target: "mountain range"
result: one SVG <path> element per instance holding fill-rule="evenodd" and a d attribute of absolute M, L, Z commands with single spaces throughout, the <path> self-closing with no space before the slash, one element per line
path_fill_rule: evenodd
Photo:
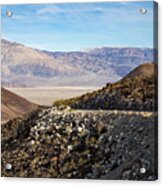
<path fill-rule="evenodd" d="M 119 80 L 127 74 L 136 67 L 144 63 L 153 62 L 154 58 L 153 53 L 153 49 L 147 48 L 128 48 L 130 47 L 123 48 L 107 47 L 97 48 L 87 51 L 63 52 L 57 52 L 43 51 L 28 47 L 18 43 L 8 41 L 2 38 L 1 42 L 1 46 L 2 53 L 1 57 L 2 61 L 1 65 L 2 71 L 1 75 L 2 77 L 2 86 L 7 87 L 20 87 L 49 86 L 102 86 L 109 82 L 115 82 Z"/>

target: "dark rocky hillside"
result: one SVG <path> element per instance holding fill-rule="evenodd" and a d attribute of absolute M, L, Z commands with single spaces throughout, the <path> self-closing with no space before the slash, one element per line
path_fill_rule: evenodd
<path fill-rule="evenodd" d="M 113 110 L 111 109 L 126 110 L 133 110 L 152 111 L 157 109 L 157 93 L 156 95 L 157 89 L 156 81 L 157 75 L 157 68 L 155 64 L 143 64 L 138 67 L 121 80 L 116 83 L 113 84 L 109 83 L 103 88 L 97 91 L 95 91 L 91 93 L 83 94 L 85 95 L 79 97 L 67 100 L 60 100 L 55 102 L 54 105 L 68 105 L 73 108 L 76 109 L 106 109 Z"/>
<path fill-rule="evenodd" d="M 143 64 L 137 67 L 129 73 L 123 78 L 122 79 L 121 81 L 124 81 L 130 78 L 133 78 L 138 76 L 147 77 L 153 77 L 154 79 L 154 75 L 157 75 L 157 64 L 153 63 L 145 63 L 147 64 Z"/>
<path fill-rule="evenodd" d="M 157 137 L 155 132 L 157 128 L 156 122 L 157 116 L 155 113 L 145 112 L 107 111 L 72 111 L 67 109 L 59 110 L 55 107 L 50 107 L 52 108 L 41 109 L 30 114 L 25 118 L 11 121 L 2 126 L 2 176 L 17 177 L 39 177 L 68 178 L 109 179 L 122 179 L 145 180 L 153 180 L 157 179 L 157 147 L 156 143 Z M 11 164 L 11 170 L 6 169 L 6 164 Z M 145 173 L 140 172 L 141 167 L 146 169 Z"/>

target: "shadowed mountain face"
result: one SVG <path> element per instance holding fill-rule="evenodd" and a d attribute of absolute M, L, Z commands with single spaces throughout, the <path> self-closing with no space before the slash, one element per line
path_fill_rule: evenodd
<path fill-rule="evenodd" d="M 155 74 L 157 74 L 156 69 L 157 68 L 155 64 L 143 64 L 138 67 L 131 72 L 125 77 L 121 80 L 116 83 L 113 84 L 109 83 L 103 88 L 97 91 L 95 91 L 91 93 L 83 94 L 85 95 L 79 97 L 67 100 L 61 100 L 54 103 L 56 105 L 69 105 L 73 108 L 78 109 L 108 109 L 129 110 L 152 111 L 156 109 L 157 103 L 157 97 L 155 93 L 157 91 L 155 85 L 156 87 L 156 78 L 157 78 Z"/>
<path fill-rule="evenodd" d="M 55 86 L 59 85 L 66 86 L 70 86 L 74 85 L 79 86 L 101 86 L 109 82 L 115 82 L 123 77 L 132 70 L 139 65 L 153 60 L 153 49 L 127 48 L 112 48 L 110 47 L 96 48 L 90 51 L 76 52 L 54 52 L 42 51 L 34 49 L 24 46 L 20 44 L 10 42 L 2 39 L 2 85 L 5 86 Z"/>
<path fill-rule="evenodd" d="M 34 104 L 19 96 L 3 88 L 1 88 L 2 105 L 1 107 L 2 113 L 2 122 L 15 118 L 22 115 L 22 114 L 26 114 L 37 108 L 38 107 Z"/>

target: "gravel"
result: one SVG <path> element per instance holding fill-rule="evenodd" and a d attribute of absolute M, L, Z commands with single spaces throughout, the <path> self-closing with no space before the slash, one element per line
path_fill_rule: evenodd
<path fill-rule="evenodd" d="M 157 126 L 156 127 L 157 114 L 153 113 L 135 112 L 127 113 L 129 112 L 97 111 L 74 111 L 69 108 L 59 110 L 55 107 L 39 109 L 30 114 L 25 118 L 21 118 L 8 122 L 2 126 L 2 176 L 13 177 L 39 177 L 50 178 L 103 179 L 116 179 L 139 180 L 153 180 L 157 179 L 157 147 L 154 140 L 158 141 L 155 133 Z M 11 164 L 12 168 L 10 170 L 5 168 L 7 164 Z M 145 168 L 145 173 L 140 172 L 140 168 Z"/>

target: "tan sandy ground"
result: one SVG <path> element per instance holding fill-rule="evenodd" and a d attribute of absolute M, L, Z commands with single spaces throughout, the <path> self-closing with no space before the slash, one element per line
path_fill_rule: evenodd
<path fill-rule="evenodd" d="M 66 99 L 74 97 L 79 96 L 87 92 L 90 92 L 98 89 L 98 87 L 38 87 L 36 88 L 9 88 L 7 89 L 11 91 L 20 96 L 21 96 L 34 103 L 41 105 L 51 106 L 55 100 Z"/>

